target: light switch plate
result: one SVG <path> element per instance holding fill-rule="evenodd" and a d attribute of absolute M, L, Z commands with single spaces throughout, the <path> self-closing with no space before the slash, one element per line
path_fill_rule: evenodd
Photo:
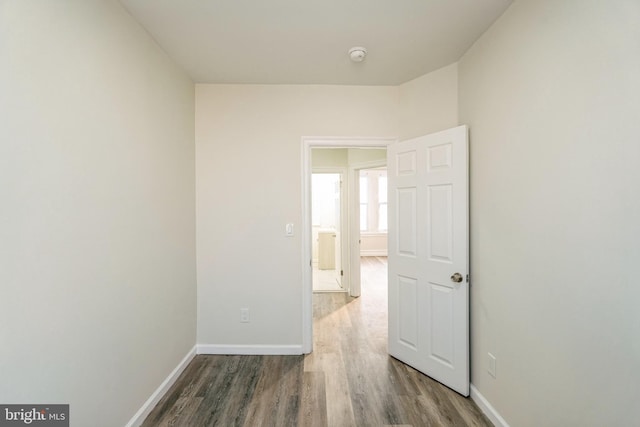
<path fill-rule="evenodd" d="M 288 237 L 290 237 L 294 235 L 294 224 L 292 223 L 287 223 L 285 227 L 285 235 Z"/>

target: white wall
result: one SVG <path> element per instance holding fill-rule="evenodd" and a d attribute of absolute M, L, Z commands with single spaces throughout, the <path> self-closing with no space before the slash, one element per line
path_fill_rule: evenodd
<path fill-rule="evenodd" d="M 640 174 L 637 163 L 640 158 L 640 5 L 637 1 L 521 0 L 515 3 L 460 61 L 460 121 L 469 125 L 471 154 L 472 382 L 511 426 L 626 426 L 638 424 L 640 409 L 636 402 L 640 386 L 640 285 Z M 497 356 L 497 379 L 486 373 L 488 351 Z"/>
<path fill-rule="evenodd" d="M 0 294 L 0 403 L 70 403 L 73 426 L 123 426 L 195 344 L 195 311 L 194 86 L 167 58 L 115 1 L 19 1 L 0 1 Z"/>
<path fill-rule="evenodd" d="M 387 151 L 386 148 L 381 149 L 379 148 L 348 148 L 348 164 L 353 167 L 361 167 L 363 163 L 367 163 L 379 161 L 382 161 L 386 164 Z"/>
<path fill-rule="evenodd" d="M 360 237 L 361 241 L 360 248 L 360 256 L 388 256 L 388 242 L 387 233 L 383 232 L 369 232 L 365 234 L 363 233 Z"/>
<path fill-rule="evenodd" d="M 302 136 L 364 136 L 393 137 L 398 134 L 398 92 L 396 87 L 218 85 L 196 85 L 197 217 L 198 286 L 198 343 L 215 345 L 283 345 L 300 346 L 302 342 L 301 316 L 302 308 L 301 237 L 302 205 L 301 196 Z M 242 306 L 250 309 L 251 323 L 239 323 L 239 310 Z M 295 237 L 285 237 L 284 228 L 287 222 L 295 223 Z"/>
<path fill-rule="evenodd" d="M 312 148 L 311 162 L 312 168 L 325 168 L 348 167 L 348 149 L 344 148 Z"/>
<path fill-rule="evenodd" d="M 400 128 L 400 139 L 408 139 L 432 133 L 454 127 L 458 125 L 458 73 L 457 64 L 452 64 L 403 84 L 399 86 L 400 106 L 399 114 Z"/>

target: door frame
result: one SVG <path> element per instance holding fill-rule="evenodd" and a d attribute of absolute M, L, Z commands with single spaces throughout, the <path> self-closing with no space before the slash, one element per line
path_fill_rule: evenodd
<path fill-rule="evenodd" d="M 311 148 L 385 148 L 389 145 L 396 142 L 398 138 L 362 137 L 302 137 L 302 165 L 301 169 L 302 210 L 301 245 L 302 297 L 302 349 L 304 354 L 312 353 L 313 347 L 313 298 L 312 281 L 311 200 L 311 175 L 312 171 L 311 158 Z M 349 254 L 348 258 L 350 263 L 354 252 L 352 242 L 346 248 Z M 351 275 L 355 269 L 349 268 Z M 351 230 L 351 221 L 347 221 Z M 353 283 L 350 276 L 349 283 Z"/>

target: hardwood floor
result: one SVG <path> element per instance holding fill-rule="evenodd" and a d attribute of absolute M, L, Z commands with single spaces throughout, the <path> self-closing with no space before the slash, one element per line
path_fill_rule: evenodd
<path fill-rule="evenodd" d="M 470 399 L 461 396 L 387 355 L 387 333 L 386 258 L 368 257 L 362 259 L 362 297 L 354 299 L 343 293 L 314 293 L 314 352 L 305 356 L 238 356 L 198 355 L 145 420 L 143 427 L 160 426 L 326 426 L 330 427 L 355 426 L 492 426 L 490 422 Z"/>

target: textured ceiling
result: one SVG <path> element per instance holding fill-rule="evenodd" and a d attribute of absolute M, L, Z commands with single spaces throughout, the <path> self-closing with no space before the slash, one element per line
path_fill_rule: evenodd
<path fill-rule="evenodd" d="M 121 0 L 122 4 L 162 47 L 196 82 L 207 83 L 322 84 L 379 85 L 396 85 L 455 62 L 504 11 L 512 1 L 507 0 L 192 0 Z M 366 60 L 360 64 L 349 61 L 348 50 L 354 46 L 364 46 L 369 50 Z"/>

